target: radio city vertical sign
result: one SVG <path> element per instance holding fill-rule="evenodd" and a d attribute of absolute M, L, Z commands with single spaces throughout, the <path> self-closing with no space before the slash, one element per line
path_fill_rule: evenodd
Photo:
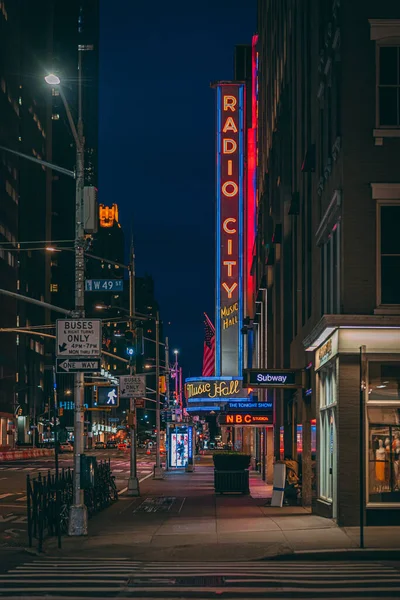
<path fill-rule="evenodd" d="M 216 333 L 216 376 L 235 376 L 242 372 L 242 338 L 241 334 L 243 309 L 243 225 L 244 161 L 244 133 L 245 91 L 244 84 L 231 82 L 218 82 L 215 86 L 217 94 L 217 162 L 216 185 Z"/>

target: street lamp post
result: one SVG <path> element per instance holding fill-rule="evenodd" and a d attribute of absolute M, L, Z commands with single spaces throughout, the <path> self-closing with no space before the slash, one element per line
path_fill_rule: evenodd
<path fill-rule="evenodd" d="M 78 120 L 76 128 L 68 103 L 61 86 L 59 76 L 51 74 L 44 78 L 48 84 L 54 86 L 59 86 L 60 95 L 64 105 L 76 146 L 76 182 L 75 205 L 75 305 L 74 318 L 84 318 L 84 199 L 84 143 L 82 113 L 82 53 L 78 48 Z M 84 492 L 81 488 L 81 456 L 84 450 L 84 373 L 78 371 L 75 375 L 74 432 L 74 467 L 73 502 L 70 507 L 68 533 L 71 536 L 87 535 L 87 508 L 84 503 Z"/>

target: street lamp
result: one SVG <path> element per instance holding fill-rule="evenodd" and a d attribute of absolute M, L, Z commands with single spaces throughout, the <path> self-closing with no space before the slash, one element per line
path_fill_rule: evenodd
<path fill-rule="evenodd" d="M 54 74 L 48 74 L 45 78 L 46 84 L 59 86 L 60 95 L 63 102 L 74 139 L 76 148 L 76 158 L 75 225 L 75 303 L 74 318 L 79 319 L 84 317 L 84 245 L 85 241 L 84 232 L 84 144 L 82 110 L 82 53 L 78 47 L 78 119 L 76 127 L 72 117 L 69 105 L 62 88 L 60 78 Z M 87 535 L 88 528 L 87 523 L 88 519 L 87 508 L 84 503 L 84 492 L 81 488 L 80 476 L 81 472 L 81 456 L 84 450 L 84 372 L 77 372 L 75 376 L 74 431 L 74 470 L 73 501 L 70 507 L 68 531 L 69 535 L 74 536 Z M 56 250 L 51 247 L 50 252 Z"/>
<path fill-rule="evenodd" d="M 52 73 L 45 76 L 45 80 L 47 84 L 52 85 L 60 85 L 61 82 L 59 77 L 56 75 Z"/>

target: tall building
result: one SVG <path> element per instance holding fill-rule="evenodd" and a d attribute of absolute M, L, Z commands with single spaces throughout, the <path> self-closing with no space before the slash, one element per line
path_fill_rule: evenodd
<path fill-rule="evenodd" d="M 73 170 L 75 162 L 75 149 L 65 112 L 56 88 L 51 89 L 43 80 L 48 71 L 56 70 L 60 76 L 74 116 L 76 116 L 78 45 L 83 49 L 83 106 L 86 116 L 86 184 L 96 185 L 97 119 L 98 0 L 77 0 L 67 3 L 55 3 L 50 0 L 28 3 L 20 0 L 0 2 L 0 36 L 1 40 L 0 77 L 0 145 L 36 158 L 45 160 Z M 73 249 L 75 213 L 75 184 L 73 180 L 2 150 L 0 172 L 0 273 L 4 288 L 38 299 L 72 309 L 74 298 L 74 271 L 72 252 L 46 253 L 45 247 L 59 243 Z M 21 333 L 0 334 L 0 410 L 4 415 L 0 429 L 0 444 L 10 444 L 16 437 L 4 435 L 10 429 L 2 423 L 18 413 L 18 442 L 31 442 L 29 426 L 42 414 L 53 395 L 52 369 L 54 364 L 54 344 L 39 335 Z M 56 315 L 31 304 L 16 302 L 0 295 L 0 326 L 28 328 L 53 323 Z"/>
<path fill-rule="evenodd" d="M 20 66 L 19 61 L 20 30 L 18 19 L 18 4 L 1 2 L 0 7 L 0 144 L 6 146 L 11 144 L 14 148 L 18 146 L 20 134 L 19 98 L 20 94 L 18 75 Z M 0 151 L 0 275 L 1 287 L 17 292 L 17 263 L 14 249 L 18 236 L 19 167 L 18 159 L 10 154 Z M 15 375 L 17 371 L 17 350 L 14 334 L 0 333 L 0 447 L 12 444 L 13 436 L 6 434 L 10 429 L 8 422 L 13 419 L 14 413 Z M 15 327 L 17 323 L 17 309 L 15 300 L 0 294 L 0 327 Z"/>
<path fill-rule="evenodd" d="M 257 238 L 254 262 L 256 278 L 255 291 L 263 321 L 255 340 L 255 365 L 303 372 L 303 390 L 274 390 L 275 416 L 275 458 L 291 457 L 302 463 L 304 503 L 313 503 L 316 513 L 337 519 L 339 525 L 357 525 L 360 512 L 360 492 L 364 493 L 367 524 L 395 524 L 400 518 L 400 416 L 400 289 L 399 285 L 400 249 L 396 227 L 400 220 L 400 184 L 398 165 L 400 126 L 399 114 L 400 14 L 392 2 L 356 2 L 356 6 L 337 1 L 260 1 L 258 12 L 258 101 Z M 364 406 L 360 423 L 360 400 Z"/>

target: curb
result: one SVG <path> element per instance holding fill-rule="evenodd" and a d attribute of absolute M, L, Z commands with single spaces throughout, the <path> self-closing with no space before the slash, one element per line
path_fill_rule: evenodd
<path fill-rule="evenodd" d="M 261 559 L 262 560 L 271 560 L 276 561 L 283 560 L 287 561 L 294 560 L 292 561 L 311 560 L 315 561 L 336 560 L 399 560 L 400 554 L 400 548 L 344 548 L 342 549 L 308 550 L 293 551 L 289 553 L 285 553 Z"/>

